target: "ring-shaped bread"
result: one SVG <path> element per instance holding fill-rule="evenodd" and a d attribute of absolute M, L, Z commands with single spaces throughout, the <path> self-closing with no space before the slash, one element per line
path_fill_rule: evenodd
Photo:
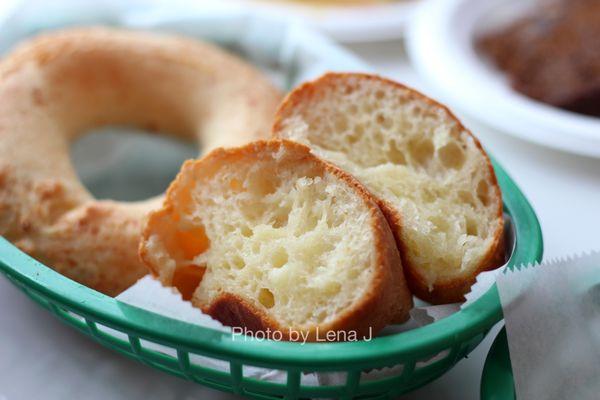
<path fill-rule="evenodd" d="M 70 141 L 91 128 L 108 125 L 131 125 L 158 132 L 168 132 L 186 140 L 198 141 L 204 152 L 216 147 L 239 145 L 263 136 L 269 131 L 274 112 L 281 97 L 279 92 L 259 71 L 237 58 L 209 44 L 171 35 L 103 28 L 78 28 L 40 36 L 20 46 L 0 63 L 0 234 L 33 257 L 76 281 L 110 295 L 117 295 L 148 271 L 137 258 L 137 251 L 142 219 L 159 199 L 129 203 L 95 199 L 79 180 L 69 157 Z"/>

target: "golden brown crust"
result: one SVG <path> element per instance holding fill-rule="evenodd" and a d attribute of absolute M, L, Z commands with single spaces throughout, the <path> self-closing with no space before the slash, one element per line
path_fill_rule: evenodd
<path fill-rule="evenodd" d="M 228 144 L 242 144 L 268 132 L 280 94 L 258 71 L 236 58 L 208 44 L 176 36 L 103 28 L 78 28 L 48 34 L 24 43 L 0 62 L 0 234 L 34 257 L 74 280 L 110 295 L 117 295 L 148 271 L 137 258 L 137 244 L 144 215 L 155 207 L 156 201 L 125 203 L 95 200 L 81 184 L 70 162 L 68 142 L 91 127 L 110 124 L 138 126 L 153 131 L 167 132 L 200 142 L 207 148 Z"/>
<path fill-rule="evenodd" d="M 287 154 L 293 154 L 294 163 L 313 163 L 324 172 L 330 173 L 346 183 L 368 207 L 371 217 L 371 225 L 374 232 L 376 255 L 376 272 L 366 293 L 360 301 L 339 315 L 334 321 L 307 329 L 284 326 L 247 300 L 234 293 L 224 292 L 210 304 L 202 304 L 194 297 L 192 301 L 194 305 L 228 326 L 246 327 L 250 331 L 276 330 L 281 332 L 285 340 L 295 339 L 289 336 L 289 331 L 306 332 L 309 341 L 314 341 L 329 331 L 344 332 L 354 332 L 360 337 L 374 334 L 393 321 L 405 321 L 408 317 L 408 312 L 412 306 L 412 297 L 406 285 L 402 271 L 400 257 L 388 224 L 372 196 L 356 179 L 333 165 L 314 156 L 306 146 L 287 140 L 255 141 L 241 148 L 217 149 L 200 160 L 187 162 L 168 190 L 163 208 L 150 214 L 148 221 L 144 229 L 140 246 L 140 256 L 156 276 L 160 277 L 164 285 L 170 285 L 169 273 L 160 270 L 165 267 L 156 264 L 149 248 L 149 240 L 152 235 L 164 233 L 167 229 L 164 217 L 171 214 L 175 207 L 175 196 L 186 182 L 186 175 L 200 170 L 209 175 L 221 165 L 230 164 L 245 158 L 256 159 L 264 152 L 275 153 L 283 148 Z"/>
<path fill-rule="evenodd" d="M 353 77 L 363 80 L 375 81 L 391 85 L 426 103 L 431 107 L 443 110 L 448 118 L 454 121 L 462 132 L 468 133 L 484 158 L 488 169 L 489 183 L 497 200 L 497 212 L 498 224 L 501 228 L 497 230 L 492 245 L 478 268 L 467 276 L 462 276 L 436 282 L 431 289 L 425 279 L 415 267 L 410 263 L 405 246 L 400 236 L 402 228 L 402 217 L 400 211 L 387 204 L 383 199 L 377 199 L 379 205 L 392 229 L 402 260 L 406 279 L 411 290 L 417 297 L 434 304 L 464 301 L 464 295 L 475 281 L 476 275 L 483 271 L 493 269 L 503 264 L 504 260 L 503 219 L 501 192 L 489 157 L 478 140 L 446 106 L 403 84 L 375 75 L 359 73 L 328 73 L 313 81 L 302 84 L 286 95 L 276 112 L 272 131 L 273 137 L 279 137 L 279 133 L 284 129 L 284 120 L 294 108 L 318 95 L 319 91 L 324 87 L 335 85 L 338 78 Z M 453 130 L 452 134 L 457 135 Z"/>

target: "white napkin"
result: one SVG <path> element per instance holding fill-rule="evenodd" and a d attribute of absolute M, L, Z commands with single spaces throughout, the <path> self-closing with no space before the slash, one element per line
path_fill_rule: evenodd
<path fill-rule="evenodd" d="M 497 282 L 504 312 L 510 356 L 518 399 L 530 399 L 559 400 L 565 399 L 596 400 L 600 398 L 600 252 L 580 256 L 554 260 L 535 266 L 525 267 L 499 275 Z"/>

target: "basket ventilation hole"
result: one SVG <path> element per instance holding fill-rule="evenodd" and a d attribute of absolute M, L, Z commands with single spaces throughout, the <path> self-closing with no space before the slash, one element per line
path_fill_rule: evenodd
<path fill-rule="evenodd" d="M 414 369 L 418 369 L 423 368 L 436 363 L 445 359 L 450 353 L 450 349 L 446 349 L 442 351 L 431 357 L 417 362 Z"/>
<path fill-rule="evenodd" d="M 139 339 L 140 346 L 144 350 L 148 350 L 158 352 L 172 357 L 177 359 L 177 351 L 173 348 L 160 344 L 143 339 Z"/>
<path fill-rule="evenodd" d="M 257 379 L 258 376 L 269 376 L 269 379 L 277 379 L 277 381 L 285 382 L 287 379 L 287 372 L 284 370 L 275 369 L 271 369 L 250 365 L 244 365 L 242 371 L 244 377 L 247 378 Z"/>
<path fill-rule="evenodd" d="M 225 372 L 229 374 L 231 371 L 229 362 L 197 354 L 192 353 L 188 353 L 189 364 L 206 368 L 213 369 Z"/>

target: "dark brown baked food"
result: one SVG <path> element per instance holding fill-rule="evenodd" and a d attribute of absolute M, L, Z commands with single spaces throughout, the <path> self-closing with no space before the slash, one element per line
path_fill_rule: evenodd
<path fill-rule="evenodd" d="M 507 73 L 513 87 L 518 91 L 529 97 L 557 107 L 583 114 L 600 117 L 600 0 L 540 0 L 534 12 L 506 26 L 481 36 L 476 43 L 478 49 L 492 60 L 499 68 Z"/>

